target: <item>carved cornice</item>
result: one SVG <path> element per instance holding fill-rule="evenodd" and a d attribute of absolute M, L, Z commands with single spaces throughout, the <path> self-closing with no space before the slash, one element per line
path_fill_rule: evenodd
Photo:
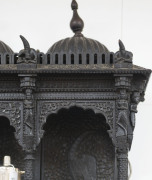
<path fill-rule="evenodd" d="M 25 99 L 25 95 L 22 93 L 2 93 L 0 90 L 0 100 L 24 100 Z"/>
<path fill-rule="evenodd" d="M 93 92 L 94 93 L 90 92 L 91 93 L 87 92 L 76 92 L 72 93 L 68 92 L 69 93 L 65 92 L 62 92 L 58 93 L 54 92 L 50 93 L 49 92 L 47 93 L 36 93 L 34 97 L 35 99 L 40 100 L 59 100 L 63 99 L 78 100 L 76 99 L 83 100 L 83 99 L 87 100 L 91 99 L 92 100 L 115 100 L 117 97 L 115 93 Z"/>
<path fill-rule="evenodd" d="M 45 92 L 43 93 L 48 92 L 94 92 L 92 93 L 97 92 L 102 92 L 100 93 L 106 92 L 108 95 L 108 91 L 109 93 L 114 91 L 114 89 L 108 89 L 104 88 L 106 89 L 102 88 L 104 89 L 100 88 L 76 88 L 78 89 L 74 88 L 38 88 L 34 91 L 37 92 Z"/>
<path fill-rule="evenodd" d="M 49 73 L 62 74 L 62 73 L 67 74 L 71 73 L 94 74 L 116 74 L 114 73 L 121 74 L 141 74 L 148 75 L 148 77 L 151 73 L 151 70 L 149 69 L 139 68 L 127 69 L 117 69 L 111 68 L 107 69 L 101 68 L 91 69 L 91 67 L 87 69 L 85 68 L 79 69 L 75 69 L 72 65 L 73 69 L 62 69 L 61 66 L 58 65 L 58 68 L 53 68 L 52 64 L 50 67 L 48 64 L 47 68 L 44 68 L 40 69 L 40 68 L 29 70 L 17 70 L 17 67 L 13 69 L 14 68 L 7 69 L 7 65 L 6 65 L 1 68 L 2 65 L 0 65 L 0 73 L 5 74 L 3 73 L 16 74 L 35 74 L 41 74 L 45 73 L 45 74 Z M 10 65 L 13 66 L 17 66 L 15 65 Z"/>

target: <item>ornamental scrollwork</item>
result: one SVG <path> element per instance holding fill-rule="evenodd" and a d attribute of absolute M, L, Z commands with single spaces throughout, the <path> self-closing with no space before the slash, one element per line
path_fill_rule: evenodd
<path fill-rule="evenodd" d="M 0 116 L 4 116 L 8 118 L 10 122 L 10 125 L 14 127 L 15 129 L 15 136 L 18 141 L 19 144 L 22 145 L 22 141 L 21 126 L 21 112 L 22 104 L 19 102 L 0 102 Z"/>
<path fill-rule="evenodd" d="M 72 101 L 54 102 L 46 102 L 44 101 L 39 103 L 38 108 L 40 114 L 39 115 L 39 119 L 38 136 L 38 145 L 44 133 L 43 128 L 43 126 L 46 122 L 46 118 L 51 114 L 56 113 L 61 109 L 66 108 L 64 109 L 68 109 L 73 106 L 79 107 L 85 110 L 86 109 L 92 109 L 96 115 L 97 114 L 100 113 L 104 115 L 106 119 L 107 124 L 110 126 L 110 130 L 108 132 L 110 137 L 112 138 L 113 134 L 113 125 L 114 111 L 114 107 L 115 105 L 113 101 L 91 102 L 86 102 Z"/>

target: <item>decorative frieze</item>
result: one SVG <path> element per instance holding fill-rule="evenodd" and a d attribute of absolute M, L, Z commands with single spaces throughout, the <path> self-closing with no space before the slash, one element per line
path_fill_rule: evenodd
<path fill-rule="evenodd" d="M 92 92 L 94 93 L 90 92 L 65 92 L 61 91 L 63 92 L 46 92 L 36 93 L 34 97 L 35 99 L 40 100 L 69 100 L 67 99 L 76 100 L 83 100 L 83 99 L 87 100 L 91 99 L 89 100 L 115 100 L 117 98 L 116 93 L 112 92 Z"/>

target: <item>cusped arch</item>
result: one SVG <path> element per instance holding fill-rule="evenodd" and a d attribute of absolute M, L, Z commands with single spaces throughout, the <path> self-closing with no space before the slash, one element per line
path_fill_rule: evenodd
<path fill-rule="evenodd" d="M 0 163 L 3 162 L 3 157 L 7 155 L 8 156 L 10 156 L 12 160 L 15 167 L 20 167 L 21 169 L 24 165 L 23 163 L 24 157 L 24 153 L 22 148 L 18 142 L 15 136 L 15 131 L 16 133 L 15 127 L 12 126 L 10 122 L 11 122 L 7 115 L 4 116 L 0 115 Z M 1 163 L 0 165 L 2 165 Z"/>
<path fill-rule="evenodd" d="M 68 172 L 64 174 L 65 178 L 70 176 L 73 179 L 78 179 L 78 177 L 83 177 L 88 180 L 93 178 L 96 179 L 102 175 L 104 178 L 104 172 L 105 174 L 113 172 L 114 156 L 114 147 L 108 135 L 107 131 L 110 127 L 107 125 L 105 116 L 97 111 L 96 115 L 91 108 L 83 108 L 79 106 L 72 106 L 69 108 L 62 108 L 55 112 L 58 113 L 49 113 L 47 117 L 43 129 L 46 131 L 42 140 L 44 156 L 44 177 L 53 178 L 59 178 L 63 172 Z M 59 172 L 56 169 L 59 163 L 62 167 Z M 54 170 L 50 170 L 50 164 L 54 164 Z M 56 177 L 56 173 L 60 174 Z M 107 158 L 108 156 L 108 166 L 107 163 Z M 104 169 L 102 172 L 99 170 Z M 81 166 L 81 172 L 79 170 Z M 50 175 L 53 174 L 53 176 Z"/>
<path fill-rule="evenodd" d="M 44 132 L 43 127 L 46 122 L 48 116 L 52 114 L 57 114 L 60 109 L 69 109 L 73 107 L 78 107 L 83 109 L 84 110 L 91 110 L 96 114 L 101 114 L 105 117 L 107 125 L 110 127 L 108 131 L 110 138 L 114 137 L 113 136 L 113 120 L 114 106 L 113 102 L 71 102 L 67 101 L 65 102 L 42 102 L 40 106 L 39 105 L 40 110 L 39 123 L 38 140 L 38 144 L 39 144 L 41 139 L 42 139 Z"/>
<path fill-rule="evenodd" d="M 6 127 L 6 126 L 11 128 L 14 133 L 16 132 L 16 130 L 12 123 L 11 122 L 8 116 L 6 115 L 0 115 L 0 128 L 2 128 Z"/>
<path fill-rule="evenodd" d="M 59 109 L 55 112 L 53 113 L 49 113 L 46 118 L 46 121 L 42 127 L 42 129 L 46 129 L 43 127 L 47 126 L 48 121 L 53 117 L 50 116 L 57 116 L 62 114 L 62 116 L 64 111 L 64 114 L 68 114 L 69 113 L 70 115 L 73 110 L 75 111 L 76 109 L 77 113 L 81 113 L 80 114 L 83 112 L 86 116 L 86 114 L 91 117 L 93 116 L 98 118 L 102 119 L 102 122 L 107 131 L 111 130 L 110 129 L 110 127 L 106 120 L 106 118 L 105 114 L 101 113 L 102 112 L 96 111 L 96 112 L 94 111 L 90 108 L 85 108 L 85 109 L 80 106 L 71 106 L 68 108 L 63 108 Z"/>
<path fill-rule="evenodd" d="M 10 126 L 14 127 L 15 131 L 14 134 L 16 139 L 21 146 L 22 146 L 21 135 L 21 104 L 18 102 L 0 102 L 0 115 L 1 117 L 5 117 L 9 120 L 10 124 Z"/>
<path fill-rule="evenodd" d="M 48 119 L 50 115 L 55 114 L 57 115 L 61 110 L 69 110 L 70 112 L 70 109 L 75 108 L 79 108 L 85 111 L 87 111 L 91 110 L 94 114 L 94 115 L 101 114 L 103 117 L 104 115 L 104 117 L 106 121 L 107 126 L 108 124 L 109 129 L 108 127 L 109 131 L 111 128 L 109 124 L 110 123 L 107 123 L 107 116 L 105 112 L 101 112 L 100 110 L 95 110 L 97 109 L 93 110 L 92 108 L 88 108 L 80 105 L 74 105 L 64 108 L 59 108 L 55 111 L 53 112 L 49 112 L 46 116 L 45 121 L 42 127 L 43 130 L 43 126 L 47 123 L 47 119 Z"/>

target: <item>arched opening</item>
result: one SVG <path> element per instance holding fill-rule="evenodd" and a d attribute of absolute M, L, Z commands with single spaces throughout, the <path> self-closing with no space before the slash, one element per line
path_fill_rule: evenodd
<path fill-rule="evenodd" d="M 39 63 L 42 64 L 43 64 L 43 54 L 41 52 L 39 55 Z M 48 64 L 50 64 L 49 62 Z M 50 60 L 50 57 L 49 58 Z"/>
<path fill-rule="evenodd" d="M 41 179 L 53 179 L 60 180 L 58 179 L 67 180 L 73 180 L 84 179 L 82 180 L 113 179 L 114 177 L 114 164 L 115 154 L 111 139 L 106 131 L 110 129 L 106 122 L 106 118 L 101 114 L 95 114 L 91 109 L 85 110 L 75 106 L 68 109 L 63 109 L 59 110 L 57 114 L 52 114 L 48 116 L 47 121 L 43 128 L 45 132 L 41 145 L 42 149 L 41 154 L 42 154 L 41 159 Z"/>
<path fill-rule="evenodd" d="M 50 54 L 47 54 L 47 64 L 50 64 Z"/>
<path fill-rule="evenodd" d="M 94 64 L 97 64 L 98 55 L 96 54 L 94 54 Z"/>
<path fill-rule="evenodd" d="M 110 54 L 110 64 L 113 64 L 113 54 Z"/>
<path fill-rule="evenodd" d="M 79 54 L 79 64 L 82 64 L 82 54 Z"/>
<path fill-rule="evenodd" d="M 10 64 L 10 57 L 7 53 L 6 58 L 6 64 Z"/>
<path fill-rule="evenodd" d="M 66 54 L 64 54 L 63 57 L 63 64 L 66 64 Z"/>
<path fill-rule="evenodd" d="M 3 164 L 3 157 L 6 155 L 11 156 L 11 160 L 13 165 L 18 168 L 20 169 L 24 169 L 24 151 L 23 153 L 22 149 L 15 138 L 14 134 L 15 130 L 14 127 L 10 126 L 10 122 L 9 121 L 6 117 L 0 116 L 0 166 L 4 165 Z"/>
<path fill-rule="evenodd" d="M 105 64 L 105 54 L 102 54 L 102 64 Z"/>
<path fill-rule="evenodd" d="M 86 64 L 89 64 L 90 62 L 90 55 L 88 53 L 86 56 Z"/>
<path fill-rule="evenodd" d="M 18 56 L 18 54 L 15 54 L 14 57 L 14 64 L 17 64 Z"/>
<path fill-rule="evenodd" d="M 55 54 L 55 64 L 58 64 L 58 54 Z"/>
<path fill-rule="evenodd" d="M 71 64 L 74 64 L 74 54 L 71 54 Z"/>

